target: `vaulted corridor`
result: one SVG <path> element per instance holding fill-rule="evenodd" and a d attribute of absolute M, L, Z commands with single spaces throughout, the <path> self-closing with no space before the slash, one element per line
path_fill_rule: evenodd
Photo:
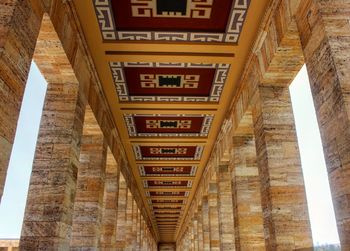
<path fill-rule="evenodd" d="M 9 250 L 171 250 L 311 250 L 313 243 L 289 86 L 302 66 L 306 64 L 320 129 L 342 251 L 350 251 L 350 24 L 350 2 L 339 0 L 176 0 L 6 0 L 0 3 L 0 203 L 3 191 L 25 85 L 32 60 L 34 60 L 48 84 L 33 165 L 21 237 Z"/>

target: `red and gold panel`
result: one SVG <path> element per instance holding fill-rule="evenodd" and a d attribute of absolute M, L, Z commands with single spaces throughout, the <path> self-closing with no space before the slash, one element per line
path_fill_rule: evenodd
<path fill-rule="evenodd" d="M 207 137 L 213 120 L 213 115 L 158 115 L 154 114 L 148 115 L 128 114 L 124 114 L 124 118 L 130 137 L 198 137 Z"/>
<path fill-rule="evenodd" d="M 152 68 L 130 67 L 124 67 L 124 71 L 126 82 L 129 83 L 128 90 L 130 96 L 169 96 L 170 93 L 173 96 L 209 96 L 212 84 L 215 74 L 215 69 L 195 68 Z"/>
<path fill-rule="evenodd" d="M 163 207 L 157 206 L 153 206 L 153 209 L 156 210 L 180 210 L 183 208 L 180 206 L 167 206 Z"/>
<path fill-rule="evenodd" d="M 144 188 L 191 188 L 192 186 L 192 181 L 180 181 L 162 180 L 143 180 Z"/>
<path fill-rule="evenodd" d="M 94 5 L 102 36 L 104 40 L 143 40 L 176 41 L 213 42 L 238 43 L 239 38 L 246 16 L 249 6 L 251 0 L 174 0 L 172 1 L 166 0 L 94 0 Z"/>
<path fill-rule="evenodd" d="M 145 146 L 134 144 L 133 148 L 136 160 L 200 160 L 203 150 L 203 146 Z"/>
<path fill-rule="evenodd" d="M 184 204 L 185 201 L 183 200 L 174 200 L 170 199 L 162 200 L 153 199 L 149 201 L 151 202 L 149 203 L 154 204 L 158 204 L 156 205 L 161 204 Z"/>
<path fill-rule="evenodd" d="M 120 0 L 118 1 L 112 1 L 112 8 L 115 15 L 116 26 L 118 30 L 165 30 L 184 31 L 199 30 L 207 32 L 224 32 L 229 16 L 232 3 L 232 0 L 220 0 L 220 4 L 214 4 L 216 0 L 197 0 L 193 1 L 181 0 L 172 1 L 166 0 Z"/>
<path fill-rule="evenodd" d="M 212 102 L 219 102 L 221 95 L 228 73 L 230 66 L 229 64 L 204 64 L 182 63 L 165 63 L 125 62 L 111 62 L 110 67 L 113 77 L 116 89 L 120 102 Z"/>
<path fill-rule="evenodd" d="M 162 176 L 166 177 L 171 176 L 195 176 L 197 168 L 197 166 L 163 166 L 143 165 L 138 165 L 140 176 L 157 176 L 155 177 Z"/>
<path fill-rule="evenodd" d="M 149 197 L 188 197 L 189 193 L 189 191 L 146 191 L 146 196 Z"/>

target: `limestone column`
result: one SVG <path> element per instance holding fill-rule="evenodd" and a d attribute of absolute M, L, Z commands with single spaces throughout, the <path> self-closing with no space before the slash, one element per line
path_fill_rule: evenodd
<path fill-rule="evenodd" d="M 120 169 L 113 155 L 110 150 L 108 150 L 107 157 L 107 163 L 106 170 L 104 191 L 103 204 L 102 216 L 101 237 L 101 250 L 106 250 L 110 249 L 115 248 L 116 236 L 117 213 L 118 207 L 118 195 L 119 189 Z"/>
<path fill-rule="evenodd" d="M 125 228 L 126 234 L 126 250 L 132 250 L 132 231 L 133 225 L 132 227 L 133 221 L 132 217 L 133 209 L 133 197 L 130 190 L 128 188 L 128 193 L 126 213 L 126 224 Z"/>
<path fill-rule="evenodd" d="M 337 0 L 332 1 L 308 0 L 304 0 L 301 4 L 296 16 L 306 63 L 309 75 L 310 83 L 320 130 L 328 173 L 334 207 L 342 250 L 350 250 L 350 137 L 350 26 L 350 2 Z"/>
<path fill-rule="evenodd" d="M 144 250 L 145 246 L 144 245 L 144 225 L 143 218 L 141 215 L 140 228 L 140 234 L 141 238 L 140 242 L 141 250 Z"/>
<path fill-rule="evenodd" d="M 39 45 L 41 49 L 38 53 L 42 53 L 47 61 L 42 69 L 48 84 L 47 92 L 45 101 L 31 177 L 20 243 L 20 250 L 69 250 L 71 231 L 73 210 L 76 186 L 76 181 L 79 164 L 79 155 L 85 108 L 85 99 L 79 89 L 79 85 L 54 29 L 43 22 L 45 28 L 40 35 L 38 43 L 45 43 L 45 46 Z M 26 9 L 20 14 L 25 16 L 30 15 L 30 9 Z M 21 4 L 27 3 L 32 1 L 17 1 Z M 23 38 L 27 35 L 23 34 Z"/>
<path fill-rule="evenodd" d="M 0 150 L 0 203 L 2 197 L 7 171 L 12 149 L 22 100 L 34 51 L 38 36 L 41 22 L 42 14 L 34 11 L 35 7 L 31 1 L 26 1 L 8 0 L 0 2 L 1 17 L 0 22 Z"/>
<path fill-rule="evenodd" d="M 132 240 L 131 238 L 132 246 L 132 250 L 138 250 L 137 247 L 137 226 L 138 212 L 138 208 L 135 200 L 133 200 L 133 204 L 132 219 Z"/>
<path fill-rule="evenodd" d="M 256 161 L 256 156 L 255 141 L 252 135 L 248 136 L 235 136 L 233 139 L 234 148 L 232 170 L 232 184 L 233 198 L 235 221 L 235 230 L 236 250 L 252 250 L 261 251 L 266 250 L 265 246 L 263 220 L 261 201 L 260 183 L 259 172 Z"/>
<path fill-rule="evenodd" d="M 209 216 L 209 211 L 208 196 L 203 196 L 202 203 L 202 212 L 203 230 L 203 247 L 205 251 L 210 251 L 210 235 Z"/>
<path fill-rule="evenodd" d="M 78 168 L 78 173 L 76 193 L 74 205 L 73 226 L 71 244 L 71 250 L 96 249 L 100 247 L 101 223 L 102 218 L 103 198 L 105 175 L 106 168 L 107 146 L 104 136 L 99 129 L 95 130 L 90 129 L 95 125 L 98 127 L 96 120 L 95 122 L 93 116 L 91 109 L 87 109 L 85 119 L 80 156 L 80 164 Z"/>
<path fill-rule="evenodd" d="M 193 223 L 194 225 L 193 218 L 191 221 L 191 225 L 189 227 L 189 236 L 190 246 L 190 250 L 194 250 L 195 249 L 194 234 L 194 227 Z"/>
<path fill-rule="evenodd" d="M 224 251 L 229 250 L 235 250 L 235 246 L 234 223 L 234 219 L 232 195 L 232 190 L 230 174 L 229 165 L 222 165 L 218 167 L 217 176 L 218 191 L 219 205 L 220 233 L 220 250 Z"/>
<path fill-rule="evenodd" d="M 128 190 L 126 182 L 123 175 L 122 174 L 120 175 L 119 186 L 118 202 L 117 223 L 117 231 L 116 235 L 117 235 L 116 241 L 116 245 L 117 249 L 125 249 L 126 245 L 126 214 L 128 195 Z"/>
<path fill-rule="evenodd" d="M 193 225 L 192 232 L 194 243 L 193 250 L 197 251 L 199 250 L 198 247 L 198 217 L 196 212 L 193 219 Z"/>
<path fill-rule="evenodd" d="M 264 227 L 266 247 L 267 250 L 291 250 L 310 247 L 312 246 L 312 241 L 304 183 L 299 154 L 298 145 L 295 129 L 294 120 L 290 97 L 288 87 L 276 85 L 274 86 L 259 86 L 254 98 L 252 111 L 255 137 L 256 141 L 257 160 L 260 178 L 262 199 L 262 204 L 264 219 Z"/>
<path fill-rule="evenodd" d="M 203 222 L 202 218 L 203 219 L 202 207 L 201 204 L 198 208 L 198 226 L 197 230 L 198 242 L 198 250 L 204 250 L 203 241 Z"/>
<path fill-rule="evenodd" d="M 143 236 L 142 243 L 143 241 L 142 246 L 143 249 L 141 250 L 147 250 L 147 236 L 146 225 L 143 219 L 142 220 L 142 226 Z"/>
<path fill-rule="evenodd" d="M 141 213 L 139 209 L 137 209 L 137 246 L 136 250 L 141 250 Z"/>
<path fill-rule="evenodd" d="M 209 210 L 209 219 L 210 241 L 210 250 L 213 251 L 220 250 L 220 234 L 219 217 L 218 206 L 219 208 L 218 199 L 218 187 L 216 182 L 216 177 L 212 177 L 213 181 L 212 180 L 209 184 L 208 198 Z M 214 176 L 216 175 L 215 173 Z"/>

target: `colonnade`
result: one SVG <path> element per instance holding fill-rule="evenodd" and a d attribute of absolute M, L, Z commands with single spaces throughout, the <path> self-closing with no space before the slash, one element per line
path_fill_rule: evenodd
<path fill-rule="evenodd" d="M 248 59 L 242 77 L 211 156 L 188 212 L 184 217 L 179 229 L 176 248 L 180 250 L 295 250 L 312 247 L 312 240 L 303 178 L 288 86 L 304 63 L 307 67 L 323 145 L 342 250 L 350 250 L 350 69 L 350 2 L 341 0 L 328 1 L 316 0 L 282 0 L 272 1 L 252 53 Z M 48 83 L 48 87 L 33 167 L 20 245 L 20 250 L 80 250 L 84 249 L 157 250 L 157 238 L 129 167 L 114 123 L 96 75 L 83 38 L 80 34 L 71 1 L 8 1 L 0 4 L 1 14 L 0 31 L 0 199 L 2 194 L 25 85 L 33 56 Z"/>

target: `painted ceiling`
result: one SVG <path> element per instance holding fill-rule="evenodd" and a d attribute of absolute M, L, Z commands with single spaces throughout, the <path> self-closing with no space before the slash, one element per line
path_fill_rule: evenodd
<path fill-rule="evenodd" d="M 247 57 L 252 50 L 253 42 L 269 0 L 90 0 L 73 0 L 93 60 L 113 116 L 135 178 L 153 225 L 154 230 L 161 242 L 174 241 L 176 238 L 212 150 L 226 112 L 234 96 Z"/>

